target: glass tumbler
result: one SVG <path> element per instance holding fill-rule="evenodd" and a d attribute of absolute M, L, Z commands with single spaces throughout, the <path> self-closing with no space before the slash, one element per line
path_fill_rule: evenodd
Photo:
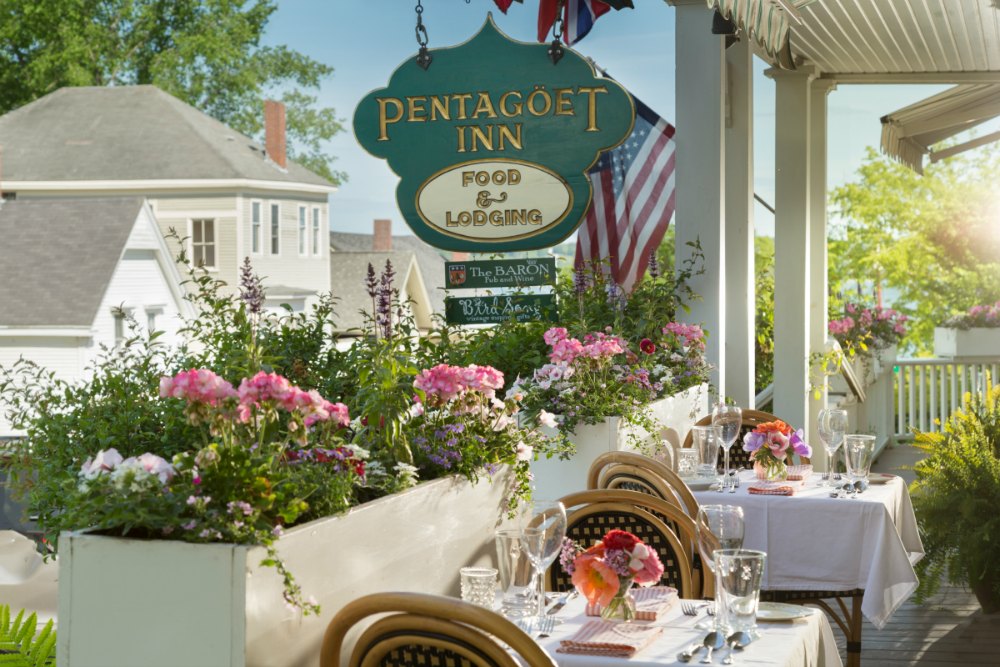
<path fill-rule="evenodd" d="M 719 626 L 725 628 L 726 633 L 741 631 L 751 636 L 755 636 L 756 616 L 766 559 L 766 552 L 740 549 L 718 549 L 714 554 Z"/>
<path fill-rule="evenodd" d="M 714 477 L 717 473 L 717 462 L 719 449 L 722 443 L 722 429 L 718 426 L 693 426 L 692 431 L 692 440 L 694 448 L 699 452 L 699 462 L 698 471 L 700 477 Z"/>
<path fill-rule="evenodd" d="M 501 613 L 509 619 L 518 619 L 535 616 L 537 612 L 537 601 L 535 585 L 535 567 L 533 563 L 539 560 L 542 549 L 543 537 L 541 530 L 527 528 L 498 530 L 495 534 L 500 584 L 503 595 Z"/>
<path fill-rule="evenodd" d="M 699 463 L 699 452 L 693 448 L 682 448 L 677 451 L 677 466 L 676 470 L 677 474 L 683 478 L 690 478 L 697 475 Z"/>
<path fill-rule="evenodd" d="M 464 567 L 460 569 L 461 600 L 492 610 L 494 608 L 496 595 L 497 577 L 498 572 L 495 568 L 479 567 Z"/>
<path fill-rule="evenodd" d="M 876 436 L 851 434 L 846 436 L 844 444 L 848 477 L 851 482 L 861 482 L 866 485 L 873 459 Z"/>

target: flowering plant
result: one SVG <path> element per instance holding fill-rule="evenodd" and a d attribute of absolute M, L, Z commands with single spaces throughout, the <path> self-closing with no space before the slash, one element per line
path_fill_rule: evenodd
<path fill-rule="evenodd" d="M 1000 328 L 1000 301 L 997 302 L 991 305 L 977 305 L 972 307 L 964 314 L 954 316 L 945 321 L 944 327 L 965 330 L 972 328 Z"/>
<path fill-rule="evenodd" d="M 853 356 L 853 350 L 858 349 L 865 351 L 870 347 L 876 350 L 885 349 L 897 344 L 906 334 L 905 322 L 909 318 L 894 309 L 877 306 L 870 307 L 849 302 L 845 306 L 845 314 L 843 318 L 829 321 L 828 330 L 847 352 Z"/>
<path fill-rule="evenodd" d="M 623 616 L 625 620 L 633 620 L 635 612 L 634 602 L 630 596 L 630 589 L 633 583 L 643 586 L 655 585 L 663 575 L 664 568 L 656 552 L 632 533 L 616 529 L 608 532 L 601 541 L 584 550 L 570 538 L 565 538 L 559 559 L 564 572 L 571 576 L 573 584 L 591 604 L 603 606 L 602 617 Z"/>
<path fill-rule="evenodd" d="M 751 453 L 751 459 L 768 470 L 783 469 L 789 450 L 800 456 L 811 457 L 812 449 L 804 440 L 804 434 L 802 429 L 794 430 L 787 424 L 780 420 L 760 424 L 752 431 L 744 436 L 743 450 Z"/>
<path fill-rule="evenodd" d="M 364 481 L 366 451 L 344 446 L 342 434 L 349 421 L 346 406 L 328 401 L 316 391 L 303 391 L 278 374 L 261 372 L 242 381 L 238 389 L 208 369 L 193 369 L 160 379 L 160 397 L 184 400 L 188 421 L 207 430 L 206 445 L 195 451 L 180 452 L 170 462 L 150 452 L 124 459 L 114 447 L 99 451 L 82 465 L 66 511 L 90 518 L 95 529 L 196 542 L 227 542 L 262 545 L 269 551 L 265 564 L 275 566 L 284 579 L 286 602 L 306 614 L 319 612 L 317 604 L 306 600 L 272 546 L 285 525 L 348 508 L 352 487 Z"/>
<path fill-rule="evenodd" d="M 549 438 L 533 428 L 518 428 L 517 415 L 521 410 L 519 394 L 514 394 L 501 401 L 496 394 L 504 385 L 504 374 L 489 366 L 468 365 L 464 367 L 441 364 L 421 371 L 412 385 L 416 391 L 411 410 L 411 418 L 406 427 L 413 445 L 415 461 L 419 468 L 437 475 L 450 472 L 459 472 L 474 480 L 483 471 L 491 475 L 504 463 L 514 465 L 517 486 L 509 501 L 512 511 L 520 499 L 528 494 L 530 481 L 529 462 L 538 454 L 544 453 L 549 456 L 567 450 L 568 444 L 561 433 Z M 542 411 L 536 416 L 540 424 L 555 425 L 552 415 Z"/>

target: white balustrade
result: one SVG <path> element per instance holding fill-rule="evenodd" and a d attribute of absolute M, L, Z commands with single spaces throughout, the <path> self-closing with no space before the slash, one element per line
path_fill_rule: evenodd
<path fill-rule="evenodd" d="M 940 432 L 952 413 L 962 407 L 963 398 L 967 392 L 980 392 L 985 389 L 987 375 L 997 382 L 1000 377 L 1000 357 L 962 361 L 940 358 L 897 359 L 894 370 L 895 382 L 895 435 L 897 439 L 911 438 L 913 429 L 923 431 Z"/>

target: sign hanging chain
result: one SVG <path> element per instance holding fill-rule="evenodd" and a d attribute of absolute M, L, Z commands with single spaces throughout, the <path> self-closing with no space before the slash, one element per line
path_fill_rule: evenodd
<path fill-rule="evenodd" d="M 547 51 L 549 57 L 553 64 L 557 64 L 559 60 L 563 57 L 564 53 L 561 41 L 561 35 L 563 34 L 564 14 L 564 8 L 565 0 L 560 0 L 557 4 L 556 15 L 553 24 L 553 36 L 554 38 Z"/>
<path fill-rule="evenodd" d="M 415 9 L 416 15 L 416 23 L 415 30 L 416 40 L 420 48 L 416 60 L 417 63 L 422 69 L 427 70 L 433 59 L 427 48 L 428 40 L 428 33 L 423 23 L 422 16 L 424 9 L 422 5 L 422 0 L 416 0 L 416 5 Z"/>

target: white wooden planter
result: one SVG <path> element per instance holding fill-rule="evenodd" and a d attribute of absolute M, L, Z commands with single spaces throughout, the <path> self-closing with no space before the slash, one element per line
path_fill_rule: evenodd
<path fill-rule="evenodd" d="M 303 618 L 283 604 L 281 581 L 273 568 L 258 565 L 266 553 L 260 547 L 114 538 L 67 532 L 60 537 L 58 667 L 293 667 L 318 665 L 320 643 L 329 620 L 344 604 L 360 596 L 378 591 L 416 591 L 457 596 L 460 566 L 493 563 L 493 532 L 504 520 L 503 500 L 512 477 L 508 470 L 474 485 L 461 478 L 443 478 L 355 508 L 344 515 L 322 519 L 288 530 L 278 543 L 283 560 L 304 590 L 322 605 L 322 616 Z"/>
<path fill-rule="evenodd" d="M 973 328 L 965 330 L 937 327 L 934 330 L 934 351 L 936 356 L 948 358 L 979 357 L 989 357 L 994 358 L 1000 355 L 1000 328 Z"/>
<path fill-rule="evenodd" d="M 537 496 L 547 498 L 557 498 L 586 488 L 587 473 L 591 464 L 598 455 L 611 451 L 636 449 L 633 443 L 646 441 L 651 437 L 665 440 L 671 451 L 679 446 L 695 421 L 708 413 L 708 386 L 704 384 L 693 387 L 674 395 L 657 400 L 647 406 L 651 415 L 664 428 L 659 434 L 650 434 L 641 429 L 630 438 L 629 427 L 617 416 L 608 417 L 598 424 L 577 426 L 576 431 L 567 435 L 576 447 L 576 452 L 569 460 L 543 459 L 532 463 L 531 467 Z"/>

